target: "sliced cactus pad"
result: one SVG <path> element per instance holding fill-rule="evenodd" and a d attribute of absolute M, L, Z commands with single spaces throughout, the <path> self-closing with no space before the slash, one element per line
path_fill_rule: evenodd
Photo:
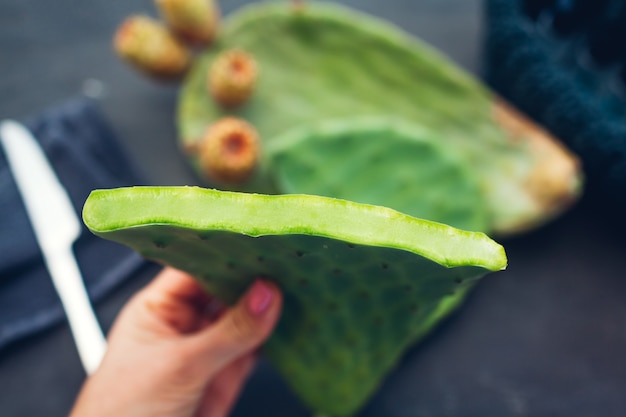
<path fill-rule="evenodd" d="M 84 205 L 83 221 L 96 235 L 131 246 L 146 257 L 189 272 L 200 280 L 207 290 L 228 303 L 233 303 L 258 276 L 274 281 L 284 292 L 284 310 L 276 331 L 265 346 L 266 354 L 298 395 L 312 410 L 331 416 L 348 416 L 354 414 L 377 388 L 408 346 L 420 339 L 443 317 L 453 309 L 476 279 L 491 271 L 505 269 L 507 260 L 503 248 L 483 234 L 463 231 L 438 223 L 421 220 L 387 208 L 322 197 L 303 195 L 272 196 L 218 191 L 194 187 L 136 187 L 93 191 Z"/>
<path fill-rule="evenodd" d="M 278 189 L 287 194 L 313 194 L 390 207 L 412 216 L 444 223 L 466 230 L 483 231 L 488 228 L 488 216 L 485 200 L 477 177 L 460 156 L 445 148 L 438 134 L 394 118 L 364 118 L 359 120 L 349 119 L 296 129 L 272 142 L 267 149 L 268 165 Z"/>
<path fill-rule="evenodd" d="M 513 233 L 533 228 L 564 210 L 580 193 L 580 173 L 575 158 L 559 146 L 554 146 L 554 139 L 528 122 L 525 131 L 511 132 L 511 123 L 503 125 L 501 113 L 509 113 L 486 87 L 433 49 L 391 24 L 337 4 L 308 1 L 296 11 L 289 2 L 263 2 L 243 8 L 228 16 L 217 41 L 199 56 L 183 85 L 178 110 L 179 137 L 187 150 L 202 137 L 208 125 L 227 115 L 243 118 L 256 127 L 265 146 L 296 129 L 314 128 L 319 124 L 338 119 L 391 116 L 437 133 L 444 148 L 462 157 L 467 172 L 473 171 L 480 182 L 488 222 L 486 232 Z M 250 101 L 238 109 L 223 108 L 207 93 L 207 71 L 217 55 L 227 49 L 242 49 L 251 54 L 258 63 L 259 73 L 257 86 Z M 266 188 L 266 178 L 253 177 L 248 185 L 237 189 L 249 191 L 284 193 L 290 190 Z M 325 185 L 337 173 L 321 165 L 313 174 L 308 186 Z M 423 190 L 419 185 L 424 182 L 420 161 L 416 161 L 414 174 L 416 187 L 408 192 L 419 198 Z M 312 144 L 307 148 L 312 158 L 323 164 L 323 159 Z M 351 198 L 366 202 L 355 190 L 351 190 Z M 382 153 L 389 144 L 382 140 L 378 144 Z M 190 155 L 191 165 L 198 166 L 197 157 Z M 343 154 L 344 159 L 354 158 L 352 154 Z M 379 203 L 393 207 L 392 201 Z M 379 170 L 365 176 L 379 175 Z M 323 192 L 311 190 L 316 196 Z M 397 169 L 389 164 L 386 169 Z"/>

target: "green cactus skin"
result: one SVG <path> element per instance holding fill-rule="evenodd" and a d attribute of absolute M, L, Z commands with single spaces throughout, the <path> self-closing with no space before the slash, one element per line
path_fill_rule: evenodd
<path fill-rule="evenodd" d="M 276 330 L 264 348 L 267 355 L 301 399 L 314 411 L 331 416 L 349 416 L 356 412 L 375 390 L 408 346 L 416 342 L 457 305 L 465 292 L 478 278 L 489 272 L 505 269 L 507 260 L 503 248 L 483 234 L 463 231 L 441 224 L 417 219 L 387 208 L 316 196 L 300 195 L 271 196 L 217 191 L 194 187 L 136 187 L 93 191 L 84 205 L 83 220 L 90 230 L 101 237 L 126 244 L 150 259 L 187 271 L 198 278 L 208 290 L 227 303 L 233 303 L 258 276 L 277 282 L 284 294 L 284 311 Z"/>
<path fill-rule="evenodd" d="M 287 194 L 312 194 L 338 198 L 369 204 L 383 205 L 412 216 L 444 223 L 464 230 L 483 231 L 488 230 L 488 214 L 479 181 L 474 172 L 466 167 L 462 158 L 444 147 L 442 138 L 435 133 L 394 118 L 352 118 L 293 130 L 272 142 L 267 149 L 268 168 L 277 184 L 276 188 Z"/>
<path fill-rule="evenodd" d="M 246 119 L 257 128 L 264 143 L 268 143 L 296 128 L 311 127 L 329 120 L 390 115 L 439 133 L 447 148 L 464 157 L 466 166 L 476 171 L 486 198 L 489 215 L 489 230 L 501 233 L 530 229 L 564 209 L 565 203 L 547 209 L 537 204 L 527 186 L 538 157 L 524 140 L 513 141 L 494 119 L 494 95 L 477 81 L 429 47 L 389 24 L 342 6 L 310 1 L 303 10 L 295 13 L 287 3 L 263 3 L 246 7 L 229 16 L 215 45 L 199 57 L 184 83 L 178 109 L 179 136 L 183 144 L 193 143 L 200 137 L 206 126 L 224 115 L 233 115 Z M 254 97 L 242 109 L 226 110 L 217 105 L 205 91 L 206 72 L 217 55 L 230 48 L 243 48 L 254 56 L 262 70 Z M 579 187 L 574 186 L 566 198 L 554 198 L 559 201 L 575 200 Z M 246 189 L 269 193 L 260 181 Z M 318 173 L 332 177 L 333 172 L 319 169 Z M 192 165 L 198 165 L 192 156 Z"/>

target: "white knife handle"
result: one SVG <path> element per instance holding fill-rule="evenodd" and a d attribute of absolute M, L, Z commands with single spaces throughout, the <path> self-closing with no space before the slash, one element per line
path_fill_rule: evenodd
<path fill-rule="evenodd" d="M 82 277 L 71 248 L 59 248 L 47 256 L 43 256 L 51 275 L 58 278 L 52 280 L 59 295 L 65 311 L 82 363 L 87 374 L 91 374 L 98 368 L 106 350 L 106 340 L 101 330 L 94 312 L 92 308 L 83 282 Z"/>

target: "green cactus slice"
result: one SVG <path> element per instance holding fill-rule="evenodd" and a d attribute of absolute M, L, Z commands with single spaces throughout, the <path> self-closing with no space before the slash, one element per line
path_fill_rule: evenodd
<path fill-rule="evenodd" d="M 439 133 L 442 143 L 464 157 L 467 165 L 476 171 L 486 198 L 490 230 L 504 233 L 531 228 L 560 212 L 579 194 L 579 172 L 567 172 L 553 182 L 564 181 L 564 189 L 529 185 L 544 157 L 523 136 L 514 141 L 495 117 L 499 107 L 493 94 L 476 80 L 433 49 L 390 24 L 343 6 L 310 1 L 297 13 L 285 2 L 260 3 L 243 8 L 228 17 L 215 44 L 200 55 L 186 79 L 182 89 L 178 109 L 178 129 L 181 142 L 187 149 L 200 139 L 208 125 L 227 114 L 243 118 L 256 127 L 264 143 L 268 144 L 295 128 L 310 127 L 325 121 L 361 116 L 365 117 L 390 115 Z M 209 66 L 220 52 L 232 48 L 244 49 L 255 57 L 260 70 L 257 88 L 251 99 L 245 106 L 234 110 L 221 108 L 206 92 L 206 77 Z M 262 179 L 243 189 L 267 192 Z M 333 171 L 318 169 L 318 175 L 333 176 Z M 190 161 L 197 168 L 198 160 L 192 154 Z M 556 158 L 568 158 L 557 152 Z M 555 175 L 554 169 L 545 175 Z M 536 192 L 542 196 L 537 202 Z"/>
<path fill-rule="evenodd" d="M 487 272 L 505 269 L 507 260 L 502 247 L 481 233 L 463 231 L 441 224 L 417 219 L 387 208 L 323 197 L 304 195 L 271 196 L 228 192 L 192 187 L 136 187 L 93 191 L 84 205 L 83 220 L 90 230 L 99 236 L 131 246 L 146 257 L 187 271 L 199 279 L 209 291 L 228 303 L 233 303 L 256 277 L 264 277 L 277 283 L 284 292 L 284 311 L 276 330 L 265 346 L 265 352 L 294 390 L 312 410 L 334 416 L 349 416 L 359 409 L 393 367 L 407 347 L 425 334 L 460 301 L 466 289 Z"/>
<path fill-rule="evenodd" d="M 485 231 L 489 228 L 485 200 L 478 180 L 474 171 L 465 166 L 464 160 L 440 143 L 444 140 L 435 133 L 394 118 L 372 118 L 356 119 L 352 118 L 294 130 L 273 141 L 267 148 L 268 167 L 281 192 L 289 194 L 312 194 L 338 198 L 369 204 L 383 205 L 412 216 L 443 223 L 465 230 Z"/>

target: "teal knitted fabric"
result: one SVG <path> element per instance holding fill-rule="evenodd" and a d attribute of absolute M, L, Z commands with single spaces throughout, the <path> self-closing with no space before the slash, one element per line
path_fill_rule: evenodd
<path fill-rule="evenodd" d="M 600 191 L 622 204 L 626 203 L 626 0 L 486 0 L 487 33 L 485 52 L 487 80 L 495 90 L 548 129 L 580 156 L 588 181 L 588 188 Z"/>

